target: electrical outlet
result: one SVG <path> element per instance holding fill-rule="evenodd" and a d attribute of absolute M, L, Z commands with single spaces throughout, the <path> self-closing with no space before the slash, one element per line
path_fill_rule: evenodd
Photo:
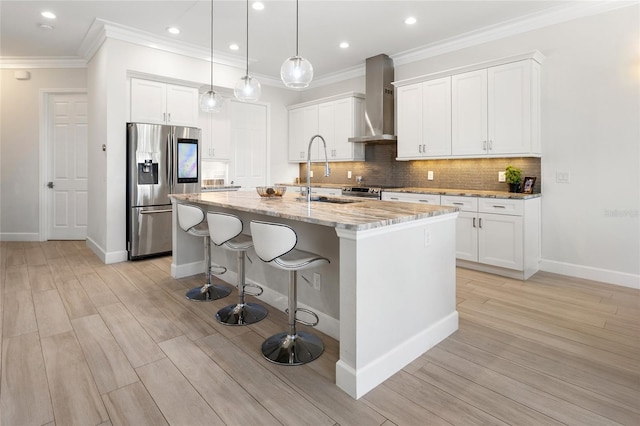
<path fill-rule="evenodd" d="M 313 288 L 318 291 L 321 290 L 321 275 L 318 273 L 314 273 L 313 276 Z"/>
<path fill-rule="evenodd" d="M 352 171 L 347 171 L 347 178 L 350 179 L 352 178 Z"/>
<path fill-rule="evenodd" d="M 505 171 L 499 171 L 498 174 L 498 182 L 506 182 L 506 180 Z"/>
<path fill-rule="evenodd" d="M 431 245 L 431 234 L 429 229 L 427 228 L 425 228 L 424 233 L 424 246 L 427 247 Z"/>
<path fill-rule="evenodd" d="M 432 171 L 428 171 L 428 175 L 427 179 L 431 181 L 432 180 L 434 179 L 434 172 Z"/>
<path fill-rule="evenodd" d="M 314 174 L 313 170 L 310 170 L 310 177 L 313 177 L 314 175 Z"/>

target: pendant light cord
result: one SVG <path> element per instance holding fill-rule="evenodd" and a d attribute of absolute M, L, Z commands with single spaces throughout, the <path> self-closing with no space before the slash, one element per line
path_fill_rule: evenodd
<path fill-rule="evenodd" d="M 213 0 L 211 0 L 210 17 L 211 22 L 210 29 L 210 50 L 211 56 L 210 61 L 211 59 L 210 68 L 210 90 L 213 91 L 213 22 L 214 18 L 213 9 Z"/>
<path fill-rule="evenodd" d="M 247 78 L 249 76 L 248 72 L 249 54 L 249 0 L 247 0 L 246 3 L 246 74 Z"/>
<path fill-rule="evenodd" d="M 298 1 L 299 0 L 296 0 L 296 57 L 299 56 L 299 46 L 298 48 L 299 42 L 299 32 L 298 28 L 299 22 L 299 13 L 298 8 L 299 10 Z"/>

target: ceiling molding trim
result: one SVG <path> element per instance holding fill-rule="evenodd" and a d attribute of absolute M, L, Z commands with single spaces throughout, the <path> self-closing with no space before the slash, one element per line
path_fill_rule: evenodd
<path fill-rule="evenodd" d="M 637 1 L 585 1 L 558 6 L 554 9 L 532 14 L 526 17 L 511 20 L 470 32 L 442 41 L 400 53 L 392 56 L 395 65 L 404 65 L 455 51 L 538 29 L 584 17 L 594 15 L 637 4 Z"/>
<path fill-rule="evenodd" d="M 186 43 L 179 42 L 158 36 L 157 35 L 101 19 L 96 19 L 92 25 L 81 45 L 80 49 L 82 56 L 86 58 L 93 56 L 105 39 L 109 38 L 126 42 L 150 48 L 206 61 L 210 61 L 210 50 Z M 224 53 L 214 51 L 214 63 L 234 67 L 244 68 L 246 59 L 241 57 Z"/>
<path fill-rule="evenodd" d="M 311 82 L 310 88 L 320 87 L 340 82 L 346 80 L 354 78 L 365 77 L 365 65 L 361 64 L 347 69 L 339 72 L 329 74 L 315 80 Z"/>
<path fill-rule="evenodd" d="M 0 57 L 0 69 L 18 69 L 27 68 L 34 69 L 57 68 L 87 68 L 87 62 L 85 59 L 77 57 Z"/>

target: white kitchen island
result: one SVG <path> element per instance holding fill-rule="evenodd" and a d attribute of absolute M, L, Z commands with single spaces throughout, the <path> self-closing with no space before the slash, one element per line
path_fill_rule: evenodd
<path fill-rule="evenodd" d="M 299 280 L 299 305 L 315 310 L 321 316 L 318 329 L 338 339 L 340 343 L 340 358 L 336 365 L 336 384 L 355 399 L 359 398 L 458 329 L 455 281 L 455 221 L 458 214 L 458 208 L 389 202 L 359 198 L 344 204 L 298 201 L 297 194 L 286 194 L 283 198 L 262 199 L 254 192 L 222 192 L 173 195 L 173 255 L 171 273 L 176 278 L 203 273 L 203 239 L 190 236 L 177 226 L 176 203 L 197 204 L 207 211 L 226 211 L 240 216 L 244 223 L 244 232 L 249 233 L 249 221 L 254 219 L 285 223 L 293 227 L 298 234 L 298 248 L 315 252 L 329 258 L 330 264 L 304 272 L 309 278 Z M 255 253 L 249 252 L 252 262 L 247 262 L 247 280 L 265 287 L 266 302 L 281 308 L 285 306 L 287 274 L 260 262 Z M 223 252 L 214 252 L 213 261 L 232 268 L 235 262 Z M 313 289 L 313 282 L 321 284 L 319 290 Z M 222 278 L 234 284 L 235 277 Z"/>

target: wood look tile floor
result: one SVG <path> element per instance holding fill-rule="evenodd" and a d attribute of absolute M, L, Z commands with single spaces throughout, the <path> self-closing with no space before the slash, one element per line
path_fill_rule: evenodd
<path fill-rule="evenodd" d="M 640 291 L 541 272 L 524 282 L 458 268 L 457 273 L 457 308 L 460 315 L 459 330 L 359 400 L 353 400 L 333 384 L 339 343 L 325 335 L 326 352 L 317 361 L 300 367 L 281 367 L 265 361 L 258 350 L 263 339 L 286 328 L 285 314 L 270 308 L 268 318 L 248 327 L 226 327 L 215 322 L 215 311 L 235 301 L 233 296 L 210 303 L 190 302 L 183 297 L 186 290 L 200 284 L 204 276 L 175 280 L 170 277 L 170 257 L 108 265 L 102 264 L 80 240 L 38 243 L 0 242 L 0 327 L 2 350 L 0 377 L 0 425 L 345 425 L 537 425 L 560 424 L 581 425 L 640 425 Z"/>

